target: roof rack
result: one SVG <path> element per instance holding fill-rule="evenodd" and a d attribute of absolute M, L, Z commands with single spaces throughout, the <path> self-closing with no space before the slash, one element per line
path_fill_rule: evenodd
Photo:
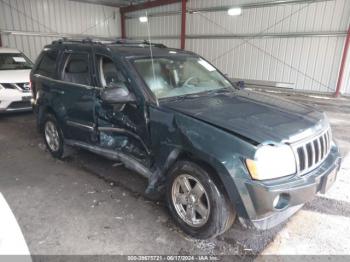
<path fill-rule="evenodd" d="M 99 44 L 104 40 L 98 39 L 93 39 L 88 37 L 84 38 L 71 38 L 63 37 L 63 38 L 53 41 L 52 44 L 72 43 L 92 43 Z"/>
<path fill-rule="evenodd" d="M 152 43 L 146 40 L 140 41 L 136 40 L 122 39 L 118 39 L 112 44 L 129 45 L 139 45 L 152 46 L 160 48 L 167 48 L 167 46 L 163 44 L 159 43 Z"/>
<path fill-rule="evenodd" d="M 124 45 L 122 46 L 130 45 L 130 46 L 134 45 L 141 46 L 139 45 L 147 46 L 151 46 L 159 48 L 167 48 L 167 46 L 163 44 L 159 43 L 152 43 L 146 40 L 141 41 L 137 40 L 123 39 L 102 39 L 93 39 L 89 37 L 85 38 L 68 38 L 64 37 L 60 39 L 53 41 L 52 44 L 74 43 L 98 44 L 107 44 Z"/>

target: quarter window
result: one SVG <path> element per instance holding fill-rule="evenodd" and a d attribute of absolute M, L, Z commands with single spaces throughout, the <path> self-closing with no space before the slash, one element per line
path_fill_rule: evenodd
<path fill-rule="evenodd" d="M 64 68 L 62 78 L 63 81 L 90 86 L 91 84 L 91 77 L 89 67 L 89 58 L 88 54 L 70 54 Z"/>

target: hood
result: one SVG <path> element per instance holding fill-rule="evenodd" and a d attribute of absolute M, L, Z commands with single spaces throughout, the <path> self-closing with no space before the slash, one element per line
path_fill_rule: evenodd
<path fill-rule="evenodd" d="M 30 69 L 25 69 L 27 70 L 0 70 L 0 83 L 25 83 L 30 81 Z"/>
<path fill-rule="evenodd" d="M 302 138 L 298 134 L 306 134 L 310 135 L 310 130 L 321 129 L 325 120 L 324 115 L 313 108 L 273 96 L 268 95 L 253 91 L 240 90 L 236 91 L 221 92 L 214 94 L 197 96 L 162 102 L 161 105 L 165 107 L 190 116 L 236 134 L 258 143 L 269 142 L 280 142 L 284 140 L 292 141 L 296 137 Z"/>

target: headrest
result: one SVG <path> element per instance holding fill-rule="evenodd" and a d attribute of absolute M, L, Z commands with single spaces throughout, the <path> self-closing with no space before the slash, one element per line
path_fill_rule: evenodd
<path fill-rule="evenodd" d="M 87 73 L 88 71 L 88 63 L 87 65 L 86 61 L 78 60 L 71 60 L 68 65 L 66 69 L 66 72 L 69 73 Z"/>

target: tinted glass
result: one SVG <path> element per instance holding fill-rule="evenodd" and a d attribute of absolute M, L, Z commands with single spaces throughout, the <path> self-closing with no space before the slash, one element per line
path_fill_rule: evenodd
<path fill-rule="evenodd" d="M 145 82 L 155 95 L 158 98 L 174 97 L 192 94 L 225 88 L 232 87 L 232 84 L 219 72 L 210 64 L 201 58 L 188 56 L 177 56 L 179 57 L 159 58 L 153 58 L 153 64 L 150 58 L 134 60 L 134 64 L 137 70 Z"/>
<path fill-rule="evenodd" d="M 26 57 L 23 54 L 19 53 L 0 53 L 0 70 L 12 70 L 31 69 L 32 67 L 32 62 Z"/>
<path fill-rule="evenodd" d="M 77 54 L 72 54 L 68 56 L 68 60 L 64 69 L 62 77 L 62 80 L 73 83 L 87 85 L 91 85 L 91 78 L 89 68 L 89 57 L 87 53 L 81 53 Z"/>
<path fill-rule="evenodd" d="M 47 77 L 55 78 L 57 77 L 56 72 L 57 61 L 58 51 L 46 51 L 45 53 L 44 51 L 42 58 L 36 71 L 36 73 Z"/>

